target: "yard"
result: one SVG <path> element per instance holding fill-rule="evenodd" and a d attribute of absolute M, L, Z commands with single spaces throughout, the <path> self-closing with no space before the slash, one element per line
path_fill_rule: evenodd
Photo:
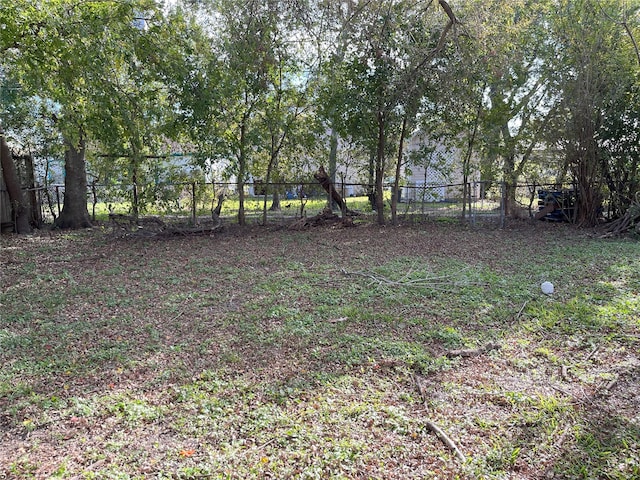
<path fill-rule="evenodd" d="M 502 230 L 486 226 L 466 227 L 446 221 L 402 227 L 364 226 L 291 231 L 280 227 L 229 227 L 213 236 L 120 239 L 99 230 L 77 233 L 51 232 L 28 237 L 0 236 L 0 478 L 239 478 L 448 479 L 640 478 L 640 243 L 629 239 L 602 239 L 566 225 L 515 223 Z M 539 285 L 546 279 L 556 285 L 553 295 L 543 295 Z M 433 432 L 436 427 L 451 441 L 449 446 Z"/>

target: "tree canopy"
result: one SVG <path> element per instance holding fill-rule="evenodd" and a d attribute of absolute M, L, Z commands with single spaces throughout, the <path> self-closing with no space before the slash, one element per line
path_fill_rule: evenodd
<path fill-rule="evenodd" d="M 240 196 L 239 223 L 244 223 L 244 186 L 249 179 L 281 180 L 302 162 L 309 171 L 326 164 L 334 177 L 338 144 L 358 146 L 360 169 L 369 172 L 380 224 L 385 221 L 383 189 L 391 177 L 397 189 L 408 158 L 403 143 L 412 136 L 458 148 L 456 168 L 485 182 L 506 182 L 508 199 L 515 199 L 514 186 L 528 176 L 539 178 L 542 170 L 555 172 L 551 181 L 574 181 L 580 193 L 579 224 L 597 224 L 605 199 L 612 216 L 620 216 L 636 201 L 640 184 L 638 133 L 640 56 L 637 40 L 640 4 L 618 0 L 559 0 L 501 2 L 492 0 L 436 1 L 373 0 L 369 2 L 181 0 L 163 3 L 152 0 L 91 1 L 29 0 L 0 8 L 0 79 L 2 90 L 1 125 L 9 146 L 15 151 L 36 145 L 44 152 L 64 150 L 66 169 L 65 205 L 57 226 L 75 228 L 90 225 L 86 201 L 86 155 L 103 171 L 118 170 L 133 186 L 132 206 L 142 205 L 137 188 L 150 161 L 178 144 L 202 166 L 208 161 L 222 161 Z"/>

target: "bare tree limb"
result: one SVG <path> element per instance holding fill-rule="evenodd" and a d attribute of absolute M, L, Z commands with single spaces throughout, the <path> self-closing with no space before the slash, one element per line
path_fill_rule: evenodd
<path fill-rule="evenodd" d="M 457 458 L 463 463 L 466 461 L 466 457 L 464 455 L 457 446 L 446 434 L 443 430 L 439 428 L 436 424 L 432 422 L 427 420 L 425 424 L 429 430 L 433 431 L 436 435 L 449 449 L 453 451 Z"/>
<path fill-rule="evenodd" d="M 451 450 L 462 463 L 466 462 L 466 457 L 451 438 L 437 425 L 433 422 L 429 420 L 425 420 L 425 426 L 437 436 L 443 443 L 446 446 Z M 425 408 L 427 408 L 427 396 L 424 379 L 415 373 L 413 379 L 418 390 L 423 400 Z"/>

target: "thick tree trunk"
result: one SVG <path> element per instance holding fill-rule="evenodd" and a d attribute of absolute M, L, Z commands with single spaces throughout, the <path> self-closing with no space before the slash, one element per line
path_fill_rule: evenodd
<path fill-rule="evenodd" d="M 63 209 L 54 224 L 54 228 L 69 229 L 91 228 L 90 216 L 89 218 L 87 199 L 87 182 L 85 158 L 85 139 L 81 136 L 79 143 L 76 144 L 67 140 L 66 143 L 67 149 L 65 153 L 65 189 Z"/>
<path fill-rule="evenodd" d="M 280 195 L 278 191 L 274 189 L 272 196 L 272 202 L 270 207 L 269 208 L 270 211 L 280 211 L 281 209 L 281 204 Z"/>
<path fill-rule="evenodd" d="M 316 178 L 328 195 L 329 201 L 338 205 L 343 213 L 343 216 L 348 213 L 352 213 L 347 209 L 345 201 L 335 188 L 334 184 L 325 170 L 323 166 L 320 166 L 318 170 L 314 175 L 315 179 Z"/>
<path fill-rule="evenodd" d="M 3 175 L 8 192 L 15 220 L 15 229 L 16 233 L 21 234 L 29 233 L 32 231 L 29 221 L 29 207 L 22 191 L 20 182 L 11 153 L 5 139 L 4 132 L 0 129 L 0 163 L 2 167 Z"/>

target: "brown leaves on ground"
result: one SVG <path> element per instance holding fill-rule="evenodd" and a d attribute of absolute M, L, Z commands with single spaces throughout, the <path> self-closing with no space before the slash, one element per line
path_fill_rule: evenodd
<path fill-rule="evenodd" d="M 577 265 L 561 252 L 583 242 L 598 241 L 565 226 L 517 223 L 506 230 L 429 223 L 411 228 L 362 225 L 350 229 L 312 228 L 301 231 L 235 227 L 207 236 L 123 240 L 92 233 L 1 238 L 0 362 L 0 475 L 9 478 L 97 475 L 239 478 L 300 478 L 343 474 L 343 478 L 551 478 L 562 478 L 562 463 L 581 462 L 587 437 L 599 442 L 614 441 L 597 433 L 606 428 L 621 436 L 638 431 L 638 327 L 625 326 L 603 339 L 566 316 L 542 329 L 544 302 L 551 308 L 574 300 L 561 284 L 554 298 L 537 299 L 539 278 L 552 268 L 574 269 L 562 277 L 576 292 L 609 269 L 606 264 Z M 340 271 L 379 271 L 378 275 L 392 275 L 403 261 L 416 270 L 419 266 L 464 265 L 490 276 L 468 292 L 399 291 L 373 284 L 364 277 L 345 277 Z M 431 420 L 447 433 L 470 460 L 462 467 L 449 450 L 423 427 Z M 531 280 L 531 292 L 514 284 L 514 278 Z M 417 371 L 424 380 L 419 392 L 412 378 Z M 628 446 L 629 457 L 638 456 L 640 445 Z M 593 341 L 603 344 L 590 358 Z M 595 465 L 591 471 L 605 471 L 606 466 Z M 625 463 L 620 472 L 635 471 Z"/>

